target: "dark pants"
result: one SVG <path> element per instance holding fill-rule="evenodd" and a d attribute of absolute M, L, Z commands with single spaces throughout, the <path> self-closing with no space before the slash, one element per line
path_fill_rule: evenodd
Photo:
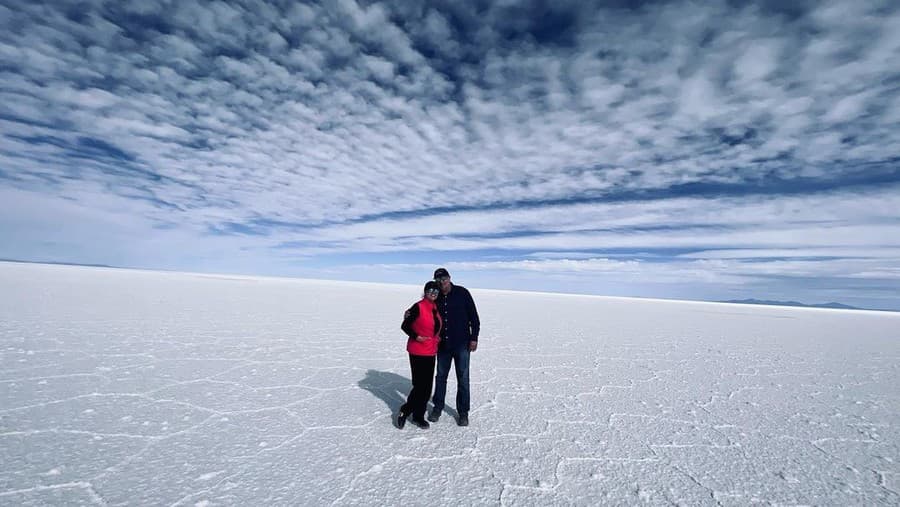
<path fill-rule="evenodd" d="M 432 381 L 435 367 L 435 356 L 421 356 L 409 354 L 412 382 L 412 388 L 408 396 L 407 401 L 400 409 L 403 413 L 411 413 L 414 419 L 422 419 L 425 414 L 428 400 L 432 390 L 433 385 Z"/>
<path fill-rule="evenodd" d="M 469 366 L 470 352 L 467 345 L 453 350 L 439 350 L 437 356 L 437 368 L 435 380 L 435 388 L 432 400 L 434 406 L 433 410 L 438 413 L 444 409 L 447 384 L 451 362 L 454 364 L 457 382 L 456 409 L 460 415 L 467 415 L 470 407 Z"/>

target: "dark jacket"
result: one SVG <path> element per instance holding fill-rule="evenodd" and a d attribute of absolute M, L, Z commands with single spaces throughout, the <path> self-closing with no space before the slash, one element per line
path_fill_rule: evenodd
<path fill-rule="evenodd" d="M 445 295 L 440 293 L 436 302 L 443 321 L 443 327 L 441 331 L 441 338 L 440 349 L 445 350 L 453 350 L 467 346 L 469 341 L 478 341 L 480 326 L 480 321 L 474 301 L 470 293 L 465 287 L 453 284 L 449 293 Z"/>

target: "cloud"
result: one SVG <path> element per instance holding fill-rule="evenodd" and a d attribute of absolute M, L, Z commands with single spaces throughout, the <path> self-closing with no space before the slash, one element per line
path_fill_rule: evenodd
<path fill-rule="evenodd" d="M 286 6 L 229 2 L 84 2 L 74 9 L 58 4 L 0 7 L 0 185 L 112 215 L 128 213 L 134 228 L 176 230 L 200 249 L 208 263 L 227 267 L 229 254 L 262 263 L 359 253 L 466 252 L 477 258 L 481 249 L 508 251 L 524 263 L 533 252 L 585 251 L 600 258 L 616 249 L 758 250 L 853 249 L 887 261 L 898 231 L 890 212 L 900 180 L 900 133 L 893 61 L 900 47 L 900 10 L 891 2 L 827 2 L 794 5 L 670 2 L 605 6 L 580 2 L 493 4 L 436 1 L 431 5 L 346 0 Z M 245 250 L 206 254 L 205 241 L 229 244 Z M 891 265 L 867 267 L 869 273 L 890 273 Z M 81 260 L 90 261 L 92 247 L 85 246 Z"/>

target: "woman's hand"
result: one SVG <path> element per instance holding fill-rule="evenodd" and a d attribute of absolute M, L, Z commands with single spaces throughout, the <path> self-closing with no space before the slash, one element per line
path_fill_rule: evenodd
<path fill-rule="evenodd" d="M 423 343 L 429 340 L 429 338 L 427 337 L 420 336 L 416 336 L 416 341 L 420 343 Z"/>

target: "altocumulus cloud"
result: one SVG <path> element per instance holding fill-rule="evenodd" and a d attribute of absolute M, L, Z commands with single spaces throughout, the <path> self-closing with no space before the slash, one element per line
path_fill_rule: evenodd
<path fill-rule="evenodd" d="M 900 272 L 900 71 L 900 8 L 894 1 L 760 2 L 749 5 L 731 2 L 362 2 L 342 0 L 315 4 L 288 2 L 4 2 L 0 9 L 0 174 L 2 257 L 185 269 L 417 282 L 441 262 L 469 285 L 690 298 L 764 297 L 815 300 L 898 308 L 896 293 Z"/>

